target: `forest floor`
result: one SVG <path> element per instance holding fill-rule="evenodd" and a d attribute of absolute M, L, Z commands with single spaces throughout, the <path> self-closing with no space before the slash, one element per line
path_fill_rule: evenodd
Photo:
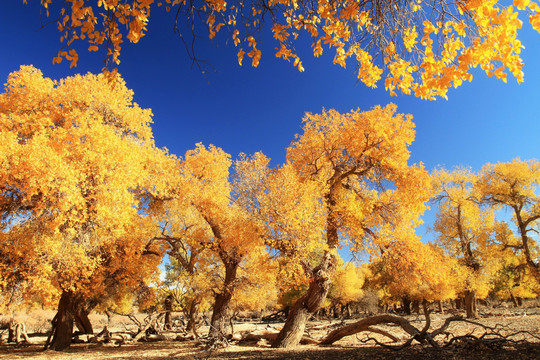
<path fill-rule="evenodd" d="M 224 349 L 206 350 L 204 343 L 192 340 L 184 341 L 175 340 L 177 333 L 167 332 L 163 341 L 128 343 L 122 345 L 85 343 L 72 345 L 66 352 L 42 351 L 46 338 L 45 334 L 30 334 L 31 344 L 17 346 L 12 344 L 0 343 L 0 359 L 14 359 L 62 360 L 81 359 L 112 360 L 134 360 L 145 359 L 152 360 L 193 359 L 222 360 L 277 359 L 312 360 L 335 359 L 364 359 L 368 360 L 387 359 L 403 360 L 424 359 L 540 359 L 540 309 L 526 309 L 485 312 L 477 322 L 486 326 L 495 327 L 505 335 L 522 331 L 524 333 L 511 337 L 511 341 L 501 342 L 487 346 L 477 344 L 455 343 L 451 347 L 439 349 L 417 343 L 398 351 L 384 348 L 367 339 L 372 337 L 387 345 L 395 345 L 378 334 L 362 333 L 344 338 L 330 346 L 300 345 L 292 349 L 272 349 L 265 340 L 250 343 L 234 342 Z M 436 338 L 441 344 L 453 336 L 473 335 L 479 337 L 486 331 L 480 326 L 463 322 L 456 322 L 451 324 L 447 331 L 450 337 L 443 335 Z M 309 323 L 308 328 L 308 335 L 319 340 L 342 321 L 337 320 L 323 320 Z M 234 325 L 235 334 L 240 334 L 279 329 L 283 323 L 239 323 Z M 400 338 L 398 345 L 403 343 L 410 337 L 397 326 L 377 326 Z M 437 328 L 451 315 L 433 314 L 431 329 Z M 406 317 L 414 326 L 421 329 L 425 318 L 419 314 Z M 125 331 L 127 324 L 117 324 L 117 331 Z M 199 333 L 203 334 L 206 329 L 202 326 Z M 113 327 L 109 323 L 109 330 L 116 331 Z M 348 319 L 346 323 L 355 322 Z"/>

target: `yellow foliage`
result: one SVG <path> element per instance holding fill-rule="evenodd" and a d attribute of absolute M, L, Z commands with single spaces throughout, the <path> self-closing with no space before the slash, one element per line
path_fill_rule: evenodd
<path fill-rule="evenodd" d="M 408 165 L 409 152 L 407 146 L 414 140 L 414 126 L 410 116 L 397 114 L 395 104 L 362 112 L 357 110 L 343 115 L 334 110 L 324 111 L 320 114 L 305 114 L 303 131 L 287 149 L 287 162 L 282 166 L 267 173 L 264 189 L 258 191 L 257 202 L 260 209 L 257 213 L 263 220 L 267 228 L 268 245 L 280 253 L 280 278 L 281 292 L 291 295 L 321 278 L 331 281 L 336 267 L 334 260 L 325 266 L 324 259 L 336 259 L 338 247 L 349 245 L 356 251 L 377 251 L 397 238 L 407 242 L 430 195 L 430 185 L 428 176 L 422 165 Z M 337 275 L 339 297 L 345 299 L 358 298 L 363 277 L 347 266 L 344 273 L 339 269 Z M 343 282 L 351 282 L 347 287 Z"/>
<path fill-rule="evenodd" d="M 274 269 L 264 245 L 264 228 L 258 219 L 251 215 L 249 211 L 255 211 L 254 196 L 260 191 L 269 160 L 260 152 L 249 158 L 242 154 L 236 162 L 234 175 L 229 174 L 233 163 L 229 155 L 217 147 L 198 144 L 195 149 L 186 152 L 184 159 L 177 162 L 177 174 L 172 176 L 177 185 L 165 196 L 166 200 L 155 199 L 150 206 L 150 212 L 162 225 L 162 235 L 158 238 L 164 242 L 173 265 L 169 280 L 172 284 L 181 288 L 187 306 L 194 301 L 201 303 L 209 300 L 210 296 L 231 295 L 236 309 L 254 309 L 267 306 L 265 302 L 259 301 L 262 296 L 270 303 L 277 298 L 276 289 L 271 285 L 275 278 Z"/>
<path fill-rule="evenodd" d="M 385 251 L 369 265 L 374 276 L 370 281 L 372 286 L 378 289 L 383 289 L 385 293 L 394 298 L 408 297 L 412 300 L 420 300 L 425 299 L 431 301 L 442 300 L 454 298 L 462 289 L 465 268 L 460 265 L 455 258 L 446 255 L 438 248 L 430 244 L 424 244 L 415 239 L 408 242 L 397 241 L 390 244 Z"/>
<path fill-rule="evenodd" d="M 128 289 L 153 279 L 161 253 L 160 248 L 153 248 L 149 240 L 153 236 L 154 226 L 138 209 L 149 188 L 158 191 L 162 187 L 155 164 L 167 163 L 169 157 L 165 152 L 155 147 L 150 126 L 151 110 L 140 108 L 133 100 L 133 92 L 126 88 L 124 81 L 119 76 L 111 80 L 103 75 L 79 75 L 56 81 L 44 77 L 40 71 L 30 66 L 23 66 L 20 70 L 9 75 L 4 94 L 0 94 L 0 198 L 1 219 L 0 246 L 2 276 L 10 282 L 20 277 L 36 295 L 40 291 L 47 302 L 56 291 L 72 291 L 99 299 L 109 296 L 116 289 Z M 13 268 L 21 269 L 18 274 L 13 274 Z M 142 255 L 147 250 L 156 255 Z"/>
<path fill-rule="evenodd" d="M 248 50 L 238 49 L 238 60 L 241 66 L 245 53 L 252 59 L 252 66 L 258 66 L 262 55 L 257 46 L 256 34 L 264 27 L 260 25 L 264 17 L 271 19 L 271 32 L 280 45 L 276 47 L 276 56 L 289 61 L 300 71 L 304 70 L 301 60 L 294 49 L 294 43 L 303 31 L 312 39 L 314 56 L 321 56 L 323 43 L 335 51 L 334 62 L 344 68 L 349 60 L 356 61 L 358 79 L 372 88 L 383 79 L 386 89 L 394 96 L 396 90 L 425 99 L 446 98 L 448 90 L 472 79 L 472 69 L 480 67 L 489 76 L 494 75 L 506 83 L 509 72 L 520 84 L 523 80 L 521 50 L 522 46 L 516 34 L 523 24 L 519 17 L 526 16 L 534 29 L 540 30 L 540 7 L 537 1 L 514 0 L 513 5 L 497 0 L 484 1 L 474 0 L 433 2 L 422 0 L 408 2 L 404 4 L 381 0 L 359 3 L 353 0 L 330 1 L 272 0 L 262 4 L 239 1 L 203 0 L 189 2 L 174 0 L 135 0 L 127 3 L 116 0 L 101 0 L 96 3 L 88 0 L 68 0 L 57 7 L 52 6 L 58 1 L 40 0 L 48 17 L 50 11 L 59 11 L 57 25 L 63 47 L 52 62 L 58 63 L 65 59 L 75 66 L 79 56 L 72 46 L 75 41 L 87 42 L 89 51 L 107 49 L 107 67 L 116 66 L 120 63 L 120 53 L 125 38 L 135 44 L 146 34 L 151 12 L 164 5 L 167 12 L 176 13 L 183 7 L 189 7 L 192 11 L 180 12 L 174 27 L 180 31 L 186 26 L 193 27 L 198 20 L 208 29 L 208 36 L 211 40 L 223 29 L 227 29 L 236 47 L 243 43 Z"/>
<path fill-rule="evenodd" d="M 418 217 L 425 209 L 424 202 L 428 200 L 430 187 L 428 177 L 422 165 L 408 165 L 409 152 L 407 148 L 414 139 L 414 125 L 410 116 L 396 114 L 396 105 L 389 105 L 384 108 L 376 107 L 369 111 L 352 111 L 347 114 L 341 114 L 334 110 L 325 111 L 321 114 L 307 114 L 304 120 L 304 133 L 287 149 L 287 161 L 295 170 L 299 179 L 313 190 L 325 218 L 322 225 L 329 231 L 329 221 L 334 221 L 340 236 L 344 243 L 350 242 L 354 250 L 361 250 L 372 245 L 381 246 L 391 238 L 401 238 L 406 239 L 413 226 L 418 223 Z M 330 248 L 337 246 L 339 239 L 327 237 L 326 241 Z"/>
<path fill-rule="evenodd" d="M 332 277 L 332 284 L 328 296 L 334 304 L 340 304 L 345 305 L 351 302 L 360 300 L 359 299 L 363 296 L 364 292 L 362 288 L 365 280 L 365 275 L 368 270 L 367 267 L 358 267 L 348 261 L 344 266 L 338 268 Z"/>
<path fill-rule="evenodd" d="M 532 277 L 540 284 L 540 275 L 538 259 L 540 253 L 540 249 L 537 239 L 533 234 L 540 221 L 540 197 L 538 191 L 538 187 L 540 183 L 540 163 L 536 160 L 523 161 L 518 158 L 507 163 L 487 164 L 482 168 L 479 178 L 475 188 L 482 200 L 495 209 L 505 208 L 510 210 L 516 231 L 515 236 L 506 236 L 499 239 L 503 249 L 511 248 L 519 258 L 520 266 L 526 266 Z"/>
<path fill-rule="evenodd" d="M 435 171 L 433 175 L 433 181 L 436 194 L 434 200 L 438 207 L 435 223 L 433 229 L 438 233 L 437 242 L 446 250 L 448 254 L 459 260 L 461 264 L 465 267 L 462 288 L 468 291 L 474 291 L 479 299 L 486 297 L 491 288 L 491 280 L 498 263 L 498 254 L 494 253 L 492 244 L 496 228 L 495 216 L 492 208 L 482 208 L 475 187 L 478 177 L 468 169 L 462 168 L 450 172 L 442 169 Z"/>

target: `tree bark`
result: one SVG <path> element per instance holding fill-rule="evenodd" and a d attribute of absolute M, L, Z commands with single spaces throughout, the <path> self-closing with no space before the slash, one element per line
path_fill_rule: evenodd
<path fill-rule="evenodd" d="M 518 307 L 518 303 L 516 298 L 510 291 L 510 297 L 514 307 L 516 308 Z"/>
<path fill-rule="evenodd" d="M 233 295 L 229 292 L 216 294 L 215 299 L 209 332 L 209 337 L 214 338 L 220 338 L 226 336 L 227 317 L 230 301 Z"/>
<path fill-rule="evenodd" d="M 515 213 L 517 223 L 521 238 L 523 254 L 524 254 L 526 263 L 532 274 L 539 283 L 540 281 L 540 264 L 534 261 L 534 256 L 531 252 L 530 247 L 530 243 L 528 235 L 530 228 L 528 228 L 529 224 L 536 218 L 537 214 L 535 214 L 527 219 L 523 219 L 522 216 L 523 206 L 519 206 L 513 205 L 512 207 Z"/>
<path fill-rule="evenodd" d="M 13 320 L 9 322 L 8 329 L 8 337 L 7 341 L 8 343 L 15 342 L 15 328 L 16 324 Z"/>
<path fill-rule="evenodd" d="M 319 343 L 322 345 L 330 345 L 346 336 L 353 335 L 362 331 L 374 331 L 369 327 L 379 324 L 392 323 L 400 326 L 405 331 L 412 336 L 415 336 L 421 333 L 404 318 L 397 316 L 385 314 L 387 315 L 379 315 L 363 319 L 359 321 L 342 327 L 332 331 Z"/>
<path fill-rule="evenodd" d="M 443 301 L 442 300 L 439 300 L 437 301 L 439 312 L 442 314 L 446 313 L 444 311 Z"/>
<path fill-rule="evenodd" d="M 186 331 L 192 331 L 195 336 L 198 337 L 197 330 L 197 321 L 198 311 L 200 303 L 200 301 L 198 298 L 194 298 L 191 302 L 188 312 L 188 322 L 186 327 Z"/>
<path fill-rule="evenodd" d="M 90 311 L 81 305 L 81 306 L 76 307 L 74 317 L 75 321 L 75 325 L 77 326 L 78 331 L 82 334 L 92 334 L 94 333 L 92 324 L 91 323 L 89 319 L 89 317 Z"/>
<path fill-rule="evenodd" d="M 167 330 L 171 330 L 172 328 L 172 321 L 171 314 L 172 310 L 173 296 L 169 294 L 166 298 L 164 302 L 165 313 L 164 324 L 164 329 Z"/>
<path fill-rule="evenodd" d="M 477 308 L 476 303 L 476 292 L 474 291 L 466 291 L 465 294 L 465 299 L 464 297 L 465 303 L 466 317 L 469 318 L 478 318 Z"/>
<path fill-rule="evenodd" d="M 70 292 L 63 291 L 58 306 L 57 314 L 56 315 L 52 322 L 52 329 L 51 334 L 45 346 L 45 350 L 49 347 L 54 350 L 59 351 L 67 349 L 70 345 L 72 341 L 74 322 L 82 334 L 93 334 L 93 329 L 90 321 L 88 317 L 90 310 L 85 306 L 86 304 L 83 298 Z"/>
<path fill-rule="evenodd" d="M 23 338 L 26 343 L 30 343 L 30 341 L 26 331 L 26 327 L 24 323 L 20 323 L 16 325 L 15 334 L 15 338 L 16 344 L 20 344 L 21 340 L 21 336 Z"/>
<path fill-rule="evenodd" d="M 351 307 L 350 303 L 347 303 L 345 306 L 346 314 L 346 318 L 349 319 L 352 317 L 351 311 Z"/>
<path fill-rule="evenodd" d="M 322 306 L 327 296 L 330 284 L 330 271 L 333 270 L 335 259 L 333 255 L 328 252 L 326 252 L 322 261 L 313 271 L 313 275 L 307 292 L 293 304 L 289 312 L 285 325 L 272 345 L 272 347 L 279 348 L 286 348 L 298 345 L 303 336 L 307 320 L 313 314 Z"/>
<path fill-rule="evenodd" d="M 23 338 L 26 343 L 30 343 L 30 341 L 26 332 L 26 327 L 24 323 L 20 323 L 16 322 L 13 320 L 11 320 L 8 327 L 8 338 L 7 342 L 15 342 L 18 346 L 21 342 L 21 338 Z"/>
<path fill-rule="evenodd" d="M 337 249 L 339 242 L 338 230 L 340 225 L 339 215 L 336 209 L 336 189 L 341 186 L 341 181 L 348 176 L 340 171 L 336 171 L 328 183 L 331 184 L 329 192 L 325 196 L 325 201 L 328 212 L 326 218 L 326 241 L 329 250 L 325 251 L 323 258 L 319 265 L 310 271 L 310 283 L 307 291 L 291 308 L 284 326 L 271 346 L 277 348 L 286 348 L 297 346 L 300 342 L 304 333 L 307 320 L 313 314 L 322 306 L 328 294 L 331 281 L 330 277 L 335 268 L 335 257 L 331 251 Z"/>
<path fill-rule="evenodd" d="M 405 296 L 402 298 L 403 308 L 405 315 L 411 315 L 411 300 L 407 297 L 409 296 Z"/>
<path fill-rule="evenodd" d="M 338 304 L 334 304 L 336 305 L 332 306 L 332 310 L 333 318 L 336 319 L 340 318 L 340 314 L 338 310 Z"/>
<path fill-rule="evenodd" d="M 412 306 L 413 310 L 416 314 L 420 314 L 420 301 L 416 300 L 415 300 L 412 302 Z"/>
<path fill-rule="evenodd" d="M 215 299 L 209 332 L 209 337 L 211 338 L 218 339 L 224 337 L 226 333 L 227 320 L 227 316 L 231 299 L 233 294 L 234 286 L 240 261 L 236 259 L 233 259 L 222 256 L 225 267 L 225 278 L 222 290 L 215 295 Z"/>

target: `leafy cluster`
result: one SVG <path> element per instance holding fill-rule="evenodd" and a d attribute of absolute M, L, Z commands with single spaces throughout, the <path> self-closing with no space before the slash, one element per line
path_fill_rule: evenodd
<path fill-rule="evenodd" d="M 237 1 L 213 0 L 188 1 L 182 0 L 137 0 L 133 1 L 105 0 L 96 1 L 70 0 L 61 3 L 53 0 L 40 0 L 47 15 L 55 18 L 64 45 L 53 62 L 61 62 L 64 58 L 76 66 L 79 56 L 73 45 L 78 41 L 87 42 L 89 51 L 107 50 L 107 67 L 119 65 L 122 45 L 125 40 L 136 43 L 146 34 L 151 12 L 161 7 L 175 16 L 171 19 L 175 30 L 184 41 L 188 53 L 197 62 L 194 41 L 200 34 L 201 25 L 205 26 L 211 40 L 224 30 L 237 48 L 238 61 L 241 65 L 245 57 L 249 57 L 253 66 L 258 67 L 262 54 L 258 44 L 261 31 L 269 26 L 277 44 L 275 56 L 291 62 L 301 72 L 305 68 L 294 46 L 302 34 L 310 38 L 314 57 L 321 56 L 327 47 L 334 52 L 333 62 L 345 68 L 349 62 L 355 65 L 358 79 L 369 87 L 374 87 L 381 81 L 393 96 L 398 91 L 425 99 L 445 97 L 450 87 L 456 87 L 472 79 L 472 69 L 479 67 L 488 75 L 506 81 L 509 73 L 519 82 L 523 81 L 521 53 L 522 45 L 518 37 L 518 30 L 523 26 L 520 17 L 526 16 L 534 29 L 540 30 L 540 7 L 537 1 L 514 0 L 512 6 L 497 0 L 461 0 L 454 2 L 443 0 L 380 0 L 366 1 L 344 0 L 335 1 L 325 0 L 310 1 L 300 0 Z M 193 42 L 185 36 L 190 32 Z"/>

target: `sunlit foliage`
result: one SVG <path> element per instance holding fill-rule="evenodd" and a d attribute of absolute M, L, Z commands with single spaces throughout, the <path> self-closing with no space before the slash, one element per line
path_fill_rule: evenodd
<path fill-rule="evenodd" d="M 152 280 L 161 259 L 161 249 L 148 244 L 155 227 L 143 213 L 144 196 L 150 191 L 157 191 L 162 183 L 156 169 L 168 161 L 168 154 L 155 147 L 150 126 L 152 120 L 150 110 L 140 108 L 133 100 L 133 95 L 119 76 L 113 82 L 101 75 L 78 75 L 58 81 L 43 77 L 40 71 L 30 66 L 25 66 L 10 75 L 4 91 L 0 96 L 0 271 L 2 294 L 20 293 L 23 299 L 40 299 L 45 305 L 57 301 L 59 293 L 73 293 L 89 301 L 89 308 L 120 291 L 127 291 Z"/>
<path fill-rule="evenodd" d="M 378 106 L 368 111 L 355 110 L 343 115 L 334 110 L 324 111 L 320 114 L 307 114 L 304 119 L 303 133 L 287 148 L 287 163 L 267 176 L 268 185 L 259 197 L 260 213 L 268 228 L 270 239 L 269 245 L 287 258 L 289 274 L 303 273 L 308 287 L 307 292 L 294 305 L 284 329 L 274 345 L 284 347 L 296 344 L 300 337 L 287 335 L 288 331 L 298 334 L 298 327 L 290 325 L 318 310 L 323 304 L 328 293 L 332 275 L 336 268 L 336 251 L 340 247 L 348 244 L 353 251 L 376 252 L 396 239 L 407 241 L 425 207 L 424 202 L 429 199 L 429 183 L 427 173 L 421 165 L 408 165 L 409 153 L 407 147 L 414 139 L 414 125 L 410 116 L 396 113 L 396 105 L 389 105 L 384 108 Z"/>
<path fill-rule="evenodd" d="M 499 238 L 503 248 L 512 250 L 521 257 L 522 265 L 526 266 L 528 272 L 540 283 L 540 265 L 538 260 L 540 251 L 538 233 L 538 226 L 540 218 L 540 196 L 538 187 L 540 183 L 540 163 L 536 160 L 523 161 L 519 159 L 515 159 L 510 162 L 493 164 L 486 164 L 482 169 L 478 183 L 476 184 L 477 190 L 485 202 L 497 209 L 508 209 L 511 213 L 516 236 L 507 235 Z"/>
<path fill-rule="evenodd" d="M 466 299 L 487 296 L 490 289 L 490 279 L 492 275 L 488 271 L 496 269 L 493 256 L 497 256 L 490 247 L 495 231 L 495 216 L 492 207 L 482 208 L 478 196 L 473 190 L 478 176 L 465 167 L 451 171 L 440 169 L 433 173 L 433 181 L 436 195 L 433 200 L 437 206 L 436 219 L 433 228 L 437 234 L 437 242 L 454 258 L 459 260 L 466 270 L 466 278 L 462 284 Z M 477 317 L 476 312 L 472 307 L 467 309 L 467 317 Z M 472 300 L 466 303 L 472 305 Z"/>
<path fill-rule="evenodd" d="M 446 96 L 449 88 L 472 80 L 472 69 L 480 67 L 488 76 L 493 76 L 506 82 L 509 73 L 519 82 L 523 81 L 521 53 L 522 45 L 517 35 L 524 19 L 528 20 L 534 29 L 540 30 L 540 7 L 537 1 L 515 0 L 511 3 L 500 1 L 461 0 L 454 2 L 443 0 L 384 0 L 365 1 L 341 0 L 337 1 L 321 0 L 314 1 L 296 0 L 245 1 L 203 0 L 189 2 L 184 0 L 137 0 L 129 2 L 114 0 L 101 0 L 97 1 L 71 0 L 64 1 L 40 0 L 46 15 L 55 19 L 63 46 L 53 62 L 61 62 L 64 58 L 76 66 L 79 56 L 75 48 L 76 42 L 87 43 L 89 52 L 105 48 L 109 65 L 119 65 L 122 45 L 125 40 L 136 43 L 147 33 L 151 13 L 164 9 L 170 13 L 171 24 L 184 41 L 187 50 L 194 61 L 198 61 L 192 40 L 200 36 L 201 26 L 206 27 L 208 37 L 212 39 L 225 32 L 219 40 L 230 40 L 238 50 L 237 54 L 240 65 L 247 56 L 254 67 L 259 65 L 262 54 L 259 44 L 262 30 L 269 27 L 277 44 L 275 56 L 291 62 L 300 72 L 305 70 L 295 46 L 303 36 L 311 40 L 313 55 L 318 58 L 328 47 L 333 53 L 333 62 L 343 67 L 355 65 L 358 79 L 368 86 L 374 87 L 383 80 L 386 89 L 393 95 L 398 91 L 426 99 Z"/>
<path fill-rule="evenodd" d="M 465 273 L 466 269 L 461 266 L 456 259 L 443 253 L 441 249 L 431 244 L 425 244 L 416 239 L 406 242 L 397 241 L 393 243 L 382 253 L 370 262 L 370 267 L 372 274 L 369 285 L 380 290 L 381 297 L 386 300 L 397 300 L 405 297 L 411 300 L 421 300 L 425 299 L 431 301 L 454 299 L 464 287 Z"/>
<path fill-rule="evenodd" d="M 251 187 L 256 185 L 259 173 L 250 169 L 262 157 L 262 153 L 250 158 L 244 155 L 235 163 L 236 171 L 234 175 L 230 174 L 233 164 L 230 155 L 217 147 L 197 144 L 196 148 L 188 151 L 176 166 L 176 174 L 172 175 L 177 185 L 164 199 L 157 198 L 151 203 L 150 211 L 162 225 L 162 234 L 155 239 L 165 242 L 169 256 L 175 259 L 183 270 L 179 275 L 185 277 L 186 289 L 189 294 L 191 304 L 202 301 L 211 294 L 213 298 L 213 310 L 211 332 L 213 337 L 224 335 L 225 322 L 233 297 L 236 308 L 253 309 L 258 307 L 254 302 L 257 296 L 264 294 L 270 299 L 276 296 L 272 290 L 272 267 L 269 254 L 265 250 L 262 224 L 245 210 L 250 200 Z M 269 284 L 268 288 L 264 289 L 263 284 Z"/>

